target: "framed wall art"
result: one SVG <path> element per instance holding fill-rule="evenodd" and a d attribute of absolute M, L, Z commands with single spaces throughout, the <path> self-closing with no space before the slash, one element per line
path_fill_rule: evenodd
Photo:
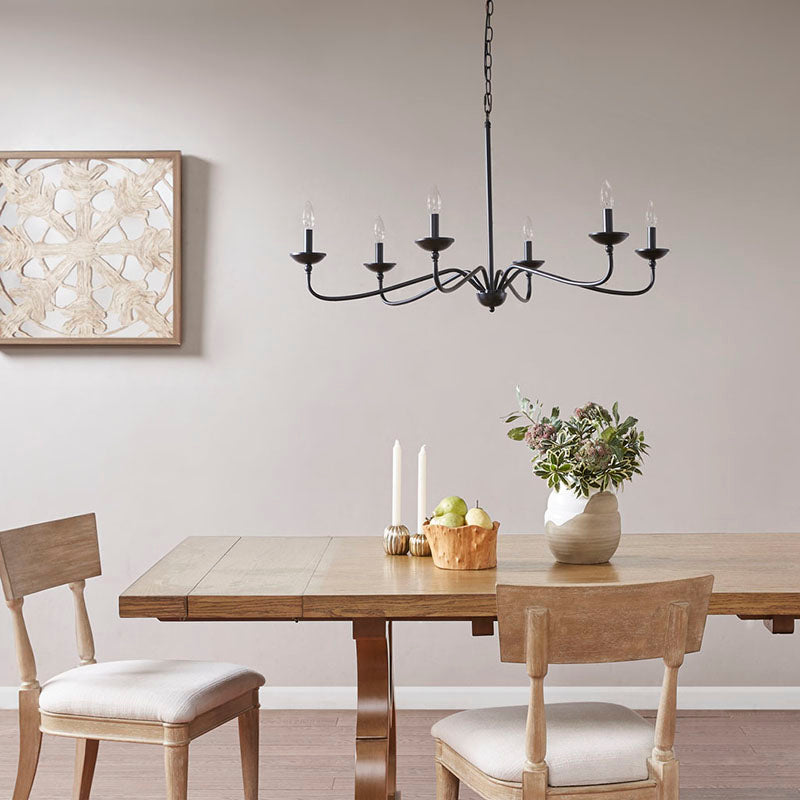
<path fill-rule="evenodd" d="M 181 240 L 180 193 L 181 155 L 179 151 L 130 152 L 0 152 L 0 345 L 179 345 L 181 340 Z"/>

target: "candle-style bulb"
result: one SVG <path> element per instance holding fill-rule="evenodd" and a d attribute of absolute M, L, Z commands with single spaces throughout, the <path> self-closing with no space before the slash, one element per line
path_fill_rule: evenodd
<path fill-rule="evenodd" d="M 442 199 L 437 187 L 433 186 L 428 195 L 427 202 L 427 206 L 429 214 L 438 214 L 441 212 L 442 204 Z"/>
<path fill-rule="evenodd" d="M 600 193 L 601 207 L 605 208 L 613 209 L 614 205 L 614 199 L 610 182 L 607 179 L 602 182 Z"/>
<path fill-rule="evenodd" d="M 373 228 L 374 238 L 375 243 L 383 243 L 385 239 L 385 226 L 381 216 L 378 216 L 375 220 Z"/>
<path fill-rule="evenodd" d="M 654 204 L 652 200 L 650 200 L 646 211 L 645 217 L 647 229 L 647 246 L 649 249 L 653 249 L 657 247 L 656 233 L 657 217 L 655 213 Z"/>
<path fill-rule="evenodd" d="M 524 241 L 531 241 L 533 238 L 533 224 L 530 216 L 527 216 L 524 221 L 522 228 L 522 236 Z"/>
<path fill-rule="evenodd" d="M 302 224 L 304 229 L 309 230 L 314 229 L 315 217 L 313 207 L 310 201 L 306 201 L 304 205 L 302 216 Z"/>
<path fill-rule="evenodd" d="M 532 261 L 533 257 L 533 224 L 530 216 L 527 216 L 524 221 L 522 228 L 522 234 L 524 247 L 523 258 L 526 261 Z"/>

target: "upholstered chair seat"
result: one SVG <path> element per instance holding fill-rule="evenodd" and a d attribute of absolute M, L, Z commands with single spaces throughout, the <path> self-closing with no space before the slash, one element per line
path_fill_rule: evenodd
<path fill-rule="evenodd" d="M 234 719 L 238 724 L 244 800 L 258 800 L 259 760 L 259 689 L 266 681 L 261 674 L 236 664 L 181 660 L 133 660 L 96 663 L 94 640 L 85 599 L 86 580 L 101 575 L 101 570 L 95 514 L 88 514 L 0 532 L 0 585 L 11 613 L 20 678 L 19 705 L 19 760 L 12 800 L 29 800 L 38 764 L 43 733 L 75 739 L 75 776 L 72 800 L 89 800 L 101 740 L 160 745 L 163 749 L 167 800 L 187 800 L 188 788 L 189 746 L 192 741 Z M 24 597 L 66 585 L 73 597 L 79 665 L 40 684 L 33 649 L 26 627 L 23 611 Z"/>
<path fill-rule="evenodd" d="M 52 678 L 43 684 L 39 700 L 40 709 L 47 713 L 102 718 L 148 720 L 170 724 L 188 723 L 205 713 L 263 685 L 266 679 L 260 674 L 235 664 L 184 660 L 129 660 L 93 664 L 71 669 Z"/>
<path fill-rule="evenodd" d="M 435 800 L 459 800 L 459 786 L 463 782 L 485 800 L 618 800 L 679 800 L 679 765 L 674 752 L 678 672 L 686 654 L 700 650 L 713 583 L 711 575 L 638 583 L 496 585 L 497 613 L 501 662 L 525 663 L 530 681 L 530 700 L 527 706 L 467 710 L 444 718 L 433 726 L 437 783 Z M 663 658 L 664 674 L 660 700 L 654 726 L 625 706 L 606 703 L 544 703 L 544 683 L 550 664 L 602 664 Z"/>
<path fill-rule="evenodd" d="M 610 703 L 577 702 L 546 704 L 548 784 L 555 787 L 600 785 L 644 780 L 648 778 L 648 759 L 653 748 L 654 730 L 652 725 L 631 709 Z M 499 781 L 521 784 L 525 761 L 525 735 L 528 706 L 514 706 L 463 711 L 440 720 L 432 728 L 431 734 L 487 775 Z"/>

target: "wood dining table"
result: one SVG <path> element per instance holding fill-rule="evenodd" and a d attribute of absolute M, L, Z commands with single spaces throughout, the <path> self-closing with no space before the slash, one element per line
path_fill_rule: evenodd
<path fill-rule="evenodd" d="M 542 535 L 511 534 L 499 536 L 497 568 L 477 571 L 452 571 L 437 569 L 430 558 L 385 555 L 380 536 L 202 536 L 185 538 L 119 596 L 119 614 L 125 618 L 153 618 L 165 621 L 350 621 L 355 642 L 358 691 L 355 739 L 355 800 L 397 800 L 395 711 L 392 666 L 392 620 L 428 621 L 459 620 L 471 622 L 473 635 L 493 635 L 497 584 L 559 584 L 630 583 L 709 573 L 715 576 L 709 614 L 762 620 L 772 633 L 791 633 L 800 614 L 800 534 L 625 534 L 613 559 L 604 565 L 579 566 L 555 563 Z"/>

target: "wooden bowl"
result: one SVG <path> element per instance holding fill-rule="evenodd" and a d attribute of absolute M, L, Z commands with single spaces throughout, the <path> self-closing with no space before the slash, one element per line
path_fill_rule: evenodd
<path fill-rule="evenodd" d="M 430 544 L 433 562 L 438 568 L 453 570 L 479 570 L 497 567 L 497 538 L 500 522 L 494 521 L 492 530 L 471 525 L 454 528 L 437 525 L 425 525 L 423 529 Z"/>

